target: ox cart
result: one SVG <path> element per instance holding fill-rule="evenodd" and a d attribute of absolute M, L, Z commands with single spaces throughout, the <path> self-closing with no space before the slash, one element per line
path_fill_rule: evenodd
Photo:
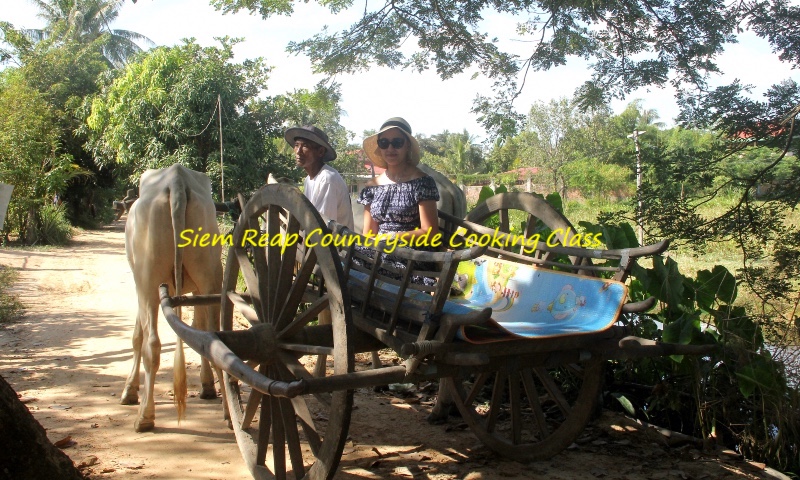
<path fill-rule="evenodd" d="M 337 224 L 327 225 L 298 189 L 283 185 L 266 185 L 245 204 L 232 236 L 221 295 L 169 297 L 166 287 L 161 288 L 161 307 L 172 328 L 188 345 L 212 362 L 222 375 L 223 405 L 243 456 L 254 478 L 333 478 L 342 454 L 351 416 L 354 389 L 388 384 L 440 380 L 439 395 L 431 419 L 446 418 L 448 406 L 454 405 L 476 436 L 489 448 L 512 459 L 527 461 L 549 458 L 570 445 L 583 430 L 595 409 L 602 389 L 604 364 L 607 360 L 662 355 L 708 353 L 701 347 L 664 344 L 628 336 L 625 327 L 615 324 L 619 316 L 651 308 L 655 300 L 627 303 L 624 283 L 637 259 L 664 252 L 668 242 L 633 249 L 609 250 L 569 246 L 575 231 L 566 218 L 540 198 L 524 193 L 497 194 L 471 211 L 464 220 L 440 213 L 445 248 L 434 251 L 394 248 L 391 263 L 346 239 L 360 238 Z M 550 315 L 551 325 L 570 325 L 540 336 L 510 331 L 494 321 L 501 311 L 514 311 L 513 300 L 523 311 Z M 179 306 L 217 303 L 221 304 L 221 329 L 212 333 L 196 330 L 183 323 L 173 309 Z M 356 371 L 354 355 L 390 347 L 402 361 L 392 366 Z M 587 310 L 588 315 L 603 316 L 602 325 L 586 329 L 563 319 L 594 301 L 606 312 Z M 507 272 L 504 284 L 491 284 L 487 277 L 501 277 L 503 269 L 529 274 L 535 283 L 518 289 Z M 552 302 L 530 304 L 530 298 L 554 282 L 565 283 Z M 599 300 L 589 299 L 574 286 L 585 280 L 595 287 Z M 244 318 L 250 328 L 235 328 L 235 318 Z M 471 296 L 456 290 L 472 282 Z M 469 305 L 482 295 L 485 308 Z M 521 214 L 523 230 L 511 227 Z M 413 278 L 428 277 L 427 283 L 414 283 Z M 391 250 L 384 242 L 377 249 Z M 567 275 L 562 280 L 547 275 Z"/>

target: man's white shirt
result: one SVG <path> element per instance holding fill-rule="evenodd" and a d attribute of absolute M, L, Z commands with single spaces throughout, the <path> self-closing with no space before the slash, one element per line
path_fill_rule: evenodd
<path fill-rule="evenodd" d="M 346 183 L 341 175 L 326 163 L 312 180 L 308 175 L 304 180 L 304 194 L 317 209 L 323 217 L 326 222 L 332 219 L 354 231 L 354 224 L 350 196 Z"/>

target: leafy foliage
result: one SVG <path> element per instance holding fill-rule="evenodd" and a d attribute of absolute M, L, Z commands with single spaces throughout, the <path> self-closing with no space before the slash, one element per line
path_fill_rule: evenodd
<path fill-rule="evenodd" d="M 486 166 L 482 150 L 476 142 L 475 137 L 465 130 L 460 133 L 455 133 L 445 130 L 444 132 L 426 137 L 421 135 L 417 137 L 423 157 L 422 162 L 443 173 L 460 178 L 466 175 L 486 172 Z"/>
<path fill-rule="evenodd" d="M 0 265 L 0 324 L 11 322 L 16 319 L 24 313 L 24 307 L 19 301 L 17 297 L 10 292 L 18 276 L 17 271 L 4 265 Z"/>
<path fill-rule="evenodd" d="M 109 64 L 102 54 L 102 41 L 98 40 L 85 44 L 70 39 L 51 36 L 34 43 L 30 38 L 8 24 L 0 24 L 6 41 L 10 46 L 10 58 L 17 58 L 19 65 L 17 76 L 29 87 L 39 92 L 45 100 L 60 131 L 58 138 L 58 152 L 68 155 L 84 174 L 72 178 L 63 190 L 58 192 L 60 198 L 67 204 L 68 214 L 73 221 L 82 217 L 83 213 L 95 209 L 92 199 L 96 191 L 104 191 L 112 188 L 113 178 L 111 169 L 100 167 L 84 146 L 87 139 L 84 126 L 85 113 L 82 107 L 84 98 L 97 91 L 96 79 L 109 69 Z"/>
<path fill-rule="evenodd" d="M 582 124 L 584 120 L 575 107 L 568 99 L 563 98 L 559 100 L 552 100 L 548 103 L 538 102 L 531 107 L 523 133 L 520 137 L 525 164 L 543 169 L 547 172 L 550 177 L 552 191 L 559 191 L 562 197 L 566 197 L 568 186 L 566 171 L 567 165 L 577 159 L 577 152 L 576 133 Z"/>
<path fill-rule="evenodd" d="M 332 74 L 362 71 L 373 64 L 422 70 L 433 68 L 444 79 L 472 70 L 495 81 L 495 97 L 479 96 L 475 102 L 475 110 L 491 130 L 508 134 L 519 118 L 510 106 L 529 73 L 565 64 L 569 58 L 583 58 L 592 61 L 591 77 L 576 93 L 583 107 L 598 106 L 615 97 L 620 98 L 640 87 L 675 86 L 682 97 L 706 90 L 708 76 L 719 71 L 715 58 L 747 28 L 768 41 L 782 61 L 798 64 L 800 7 L 785 0 L 759 0 L 730 4 L 711 1 L 688 3 L 676 0 L 652 3 L 633 0 L 611 3 L 469 0 L 405 0 L 366 4 L 358 20 L 347 29 L 337 32 L 325 30 L 308 39 L 290 44 L 289 50 L 309 55 L 317 71 Z M 283 0 L 212 0 L 212 5 L 227 12 L 246 10 L 264 17 L 292 13 L 292 4 Z M 494 34 L 485 31 L 484 19 L 500 16 L 510 17 L 517 22 L 517 42 L 512 48 L 502 48 Z M 319 1 L 333 12 L 359 8 L 352 0 Z M 409 38 L 415 40 L 418 47 L 410 52 L 406 47 Z"/>
<path fill-rule="evenodd" d="M 326 132 L 333 147 L 338 155 L 332 166 L 342 173 L 361 173 L 363 163 L 354 152 L 359 148 L 348 146 L 348 141 L 353 135 L 340 125 L 340 119 L 343 113 L 340 103 L 341 97 L 340 86 L 335 83 L 328 85 L 320 83 L 313 90 L 301 89 L 266 99 L 263 103 L 265 109 L 271 111 L 274 118 L 270 131 L 266 132 L 269 152 L 272 147 L 276 150 L 276 156 L 268 156 L 267 161 L 269 171 L 275 175 L 298 180 L 306 174 L 294 166 L 294 154 L 292 148 L 283 138 L 283 129 L 295 126 L 314 125 Z"/>
<path fill-rule="evenodd" d="M 109 64 L 115 67 L 122 67 L 129 58 L 142 51 L 137 42 L 141 42 L 154 47 L 154 42 L 142 35 L 128 30 L 111 29 L 109 25 L 117 19 L 125 0 L 32 0 L 40 10 L 39 17 L 46 21 L 46 27 L 42 29 L 30 29 L 22 32 L 33 41 L 52 40 L 58 43 L 75 43 L 85 45 L 97 44 Z"/>
<path fill-rule="evenodd" d="M 800 469 L 800 431 L 797 427 L 800 416 L 797 406 L 800 400 L 798 388 L 787 383 L 784 364 L 775 360 L 765 342 L 761 324 L 741 307 L 734 305 L 738 288 L 734 275 L 721 266 L 699 271 L 694 278 L 683 275 L 676 262 L 669 258 L 655 257 L 651 268 L 637 266 L 634 270 L 630 294 L 633 299 L 639 300 L 652 296 L 659 300 L 659 308 L 653 313 L 625 315 L 624 322 L 641 336 L 678 344 L 712 344 L 718 347 L 715 353 L 699 358 L 678 356 L 637 362 L 617 362 L 612 370 L 609 389 L 615 399 L 626 409 L 634 408 L 636 415 L 670 428 L 706 438 L 715 433 L 717 441 L 731 448 L 738 448 L 746 457 L 771 461 L 777 468 L 790 471 Z M 636 237 L 630 225 L 591 225 L 581 223 L 589 231 L 602 231 L 609 248 L 622 248 L 636 246 Z M 642 384 L 654 387 L 644 390 Z"/>
<path fill-rule="evenodd" d="M 19 71 L 7 70 L 0 77 L 0 181 L 15 185 L 4 230 L 6 240 L 12 232 L 29 244 L 43 240 L 37 226 L 41 220 L 40 211 L 46 205 L 53 202 L 54 197 L 63 192 L 70 180 L 85 174 L 72 160 L 70 156 L 61 152 L 59 140 L 60 130 L 48 103 L 42 94 L 27 85 Z"/>
<path fill-rule="evenodd" d="M 225 187 L 228 192 L 248 192 L 262 184 L 266 178 L 264 125 L 271 126 L 270 109 L 258 104 L 256 97 L 265 86 L 269 70 L 260 59 L 232 63 L 235 40 L 220 39 L 221 47 L 202 48 L 190 39 L 180 46 L 168 48 L 157 48 L 107 82 L 100 93 L 91 103 L 91 112 L 87 121 L 91 132 L 90 145 L 100 165 L 122 167 L 132 182 L 147 168 L 162 168 L 178 162 L 194 170 L 208 173 L 212 179 L 213 191 L 220 192 L 220 141 L 218 123 L 218 109 L 221 105 L 222 135 Z"/>
<path fill-rule="evenodd" d="M 45 205 L 39 212 L 38 236 L 44 244 L 55 245 L 65 245 L 72 237 L 72 227 L 66 216 L 66 211 L 63 205 Z"/>

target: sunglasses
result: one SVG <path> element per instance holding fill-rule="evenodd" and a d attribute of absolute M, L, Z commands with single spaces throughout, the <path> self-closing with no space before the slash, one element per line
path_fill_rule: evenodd
<path fill-rule="evenodd" d="M 395 149 L 399 149 L 403 147 L 405 143 L 405 138 L 395 138 L 390 141 L 389 139 L 385 138 L 380 138 L 377 143 L 380 149 L 388 149 L 390 145 Z"/>

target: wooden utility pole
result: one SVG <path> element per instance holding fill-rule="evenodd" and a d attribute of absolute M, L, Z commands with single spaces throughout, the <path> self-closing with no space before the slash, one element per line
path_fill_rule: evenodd
<path fill-rule="evenodd" d="M 223 151 L 222 124 L 221 113 L 222 108 L 221 103 L 221 95 L 218 94 L 218 107 L 217 107 L 219 123 L 219 132 L 220 154 L 220 164 L 221 186 L 221 201 L 225 203 L 224 182 L 224 174 Z"/>
<path fill-rule="evenodd" d="M 634 140 L 636 156 L 636 167 L 637 189 L 636 187 L 638 206 L 637 216 L 638 236 L 639 245 L 643 245 L 643 203 L 641 191 L 642 179 L 642 168 L 640 151 L 638 137 L 646 133 L 646 131 L 642 131 L 634 130 L 632 134 L 626 136 L 630 138 Z"/>

